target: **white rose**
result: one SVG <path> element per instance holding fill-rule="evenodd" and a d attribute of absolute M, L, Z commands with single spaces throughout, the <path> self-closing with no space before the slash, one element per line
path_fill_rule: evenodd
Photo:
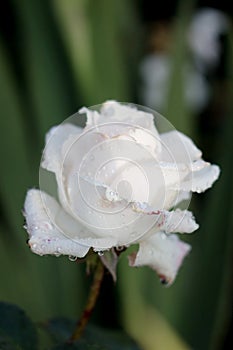
<path fill-rule="evenodd" d="M 190 250 L 190 245 L 181 241 L 174 232 L 189 233 L 199 228 L 190 211 L 177 209 L 177 205 L 190 196 L 191 192 L 201 192 L 210 187 L 219 175 L 219 167 L 205 162 L 201 159 L 201 153 L 188 137 L 174 130 L 159 135 L 154 123 L 154 116 L 129 105 L 124 105 L 114 101 L 109 101 L 103 104 L 99 112 L 83 108 L 78 113 L 87 115 L 87 123 L 84 129 L 75 125 L 79 115 L 74 115 L 71 120 L 51 129 L 46 138 L 46 144 L 42 159 L 41 167 L 55 174 L 56 178 L 58 200 L 42 190 L 32 189 L 28 191 L 25 202 L 25 214 L 30 247 L 33 252 L 40 255 L 52 254 L 57 256 L 63 254 L 80 258 L 85 257 L 90 248 L 102 255 L 107 251 L 112 251 L 138 243 L 140 248 L 129 257 L 131 266 L 148 265 L 155 269 L 163 282 L 172 283 L 184 258 Z M 45 170 L 41 171 L 41 187 L 46 188 L 43 176 Z M 161 121 L 156 113 L 156 123 Z"/>

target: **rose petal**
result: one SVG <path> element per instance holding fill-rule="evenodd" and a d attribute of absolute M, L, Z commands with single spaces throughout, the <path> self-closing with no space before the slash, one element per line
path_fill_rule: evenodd
<path fill-rule="evenodd" d="M 198 229 L 199 225 L 196 223 L 195 219 L 190 211 L 177 209 L 172 211 L 160 210 L 153 210 L 150 206 L 145 203 L 132 203 L 132 209 L 139 213 L 143 213 L 145 215 L 154 216 L 155 218 L 154 224 L 152 229 L 154 233 L 156 229 L 159 231 L 163 231 L 167 233 L 173 232 L 186 233 L 191 233 Z"/>
<path fill-rule="evenodd" d="M 96 251 L 105 250 L 111 248 L 116 244 L 116 240 L 111 237 L 98 237 L 92 232 L 86 229 L 77 221 L 64 211 L 54 198 L 43 192 L 38 190 L 29 190 L 26 197 L 24 209 L 27 227 L 27 231 L 30 237 L 29 244 L 33 252 L 42 255 L 48 254 L 57 255 L 71 255 L 79 257 L 84 257 L 90 248 L 90 247 L 94 247 Z"/>
<path fill-rule="evenodd" d="M 71 135 L 76 136 L 80 135 L 83 129 L 71 124 L 67 123 L 66 124 L 62 124 L 58 126 L 52 127 L 46 136 L 46 144 L 44 149 L 43 158 L 41 166 L 46 169 L 53 172 L 57 172 L 61 167 L 63 162 L 62 149 L 64 143 Z"/>
<path fill-rule="evenodd" d="M 27 231 L 29 235 L 29 245 L 33 252 L 40 255 L 44 255 L 48 254 L 57 255 L 63 254 L 66 255 L 70 255 L 78 257 L 84 257 L 87 253 L 90 247 L 81 245 L 64 236 L 60 230 L 54 224 L 51 220 L 51 215 L 54 216 L 59 213 L 61 209 L 56 201 L 51 197 L 47 195 L 47 205 L 49 202 L 49 207 L 45 208 L 43 204 L 41 194 L 39 190 L 29 190 L 26 197 L 24 209 L 27 227 Z M 77 230 L 81 230 L 81 228 L 77 226 Z"/>
<path fill-rule="evenodd" d="M 68 187 L 73 190 L 68 191 L 68 196 L 69 204 L 73 211 L 73 216 L 85 226 L 89 231 L 94 232 L 98 236 L 106 239 L 110 238 L 116 242 L 111 246 L 121 246 L 130 244 L 143 235 L 152 227 L 155 220 L 155 218 L 140 213 L 133 210 L 131 204 L 125 200 L 120 198 L 117 193 L 107 186 L 103 184 L 96 182 L 92 179 L 84 178 L 75 178 L 69 178 Z M 74 185 L 78 182 L 78 186 Z"/>
<path fill-rule="evenodd" d="M 168 132 L 160 134 L 162 146 L 161 159 L 162 161 L 184 163 L 190 163 L 191 161 L 199 159 L 202 155 L 202 153 L 196 146 L 190 138 L 182 133 L 175 130 Z"/>
<path fill-rule="evenodd" d="M 212 165 L 208 163 L 202 161 L 202 166 L 196 170 L 194 168 L 194 171 L 189 174 L 184 180 L 181 185 L 181 189 L 185 191 L 190 191 L 199 193 L 203 192 L 212 186 L 213 184 L 218 178 L 220 174 L 220 168 L 216 165 Z"/>
<path fill-rule="evenodd" d="M 79 113 L 86 113 L 87 117 L 87 127 L 91 127 L 99 125 L 113 122 L 118 124 L 122 123 L 126 123 L 125 127 L 129 124 L 133 126 L 140 126 L 151 131 L 155 135 L 159 136 L 157 131 L 154 125 L 154 118 L 153 114 L 141 111 L 134 107 L 129 105 L 125 105 L 116 101 L 110 100 L 103 104 L 100 113 L 96 111 L 89 109 L 85 107 L 80 110 Z M 115 134 L 115 135 L 120 134 L 119 129 Z M 113 136 L 113 134 L 110 135 Z"/>
<path fill-rule="evenodd" d="M 131 255 L 129 258 L 130 266 L 142 266 L 147 265 L 156 271 L 160 278 L 162 283 L 171 284 L 174 280 L 185 256 L 189 253 L 191 247 L 188 243 L 183 242 L 175 235 L 165 235 L 164 233 L 158 232 L 140 243 L 139 250 L 136 255 Z"/>
<path fill-rule="evenodd" d="M 186 233 L 191 233 L 198 229 L 199 227 L 194 218 L 192 212 L 185 210 L 176 209 L 176 210 L 168 212 L 165 219 L 164 223 L 161 227 L 161 230 L 165 231 L 167 233 L 173 232 Z"/>

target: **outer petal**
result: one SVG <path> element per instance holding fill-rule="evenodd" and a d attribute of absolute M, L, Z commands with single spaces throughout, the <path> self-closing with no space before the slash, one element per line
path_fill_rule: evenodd
<path fill-rule="evenodd" d="M 202 154 L 200 150 L 196 146 L 190 138 L 182 133 L 175 130 L 160 135 L 162 144 L 162 148 L 161 159 L 163 161 L 169 162 L 188 163 L 197 159 L 201 158 Z"/>
<path fill-rule="evenodd" d="M 177 209 L 173 211 L 159 210 L 154 210 L 145 203 L 135 203 L 132 205 L 134 210 L 145 215 L 154 216 L 155 220 L 152 228 L 153 232 L 158 231 L 163 231 L 167 233 L 175 232 L 184 233 L 191 233 L 198 229 L 199 225 L 196 222 L 191 212 L 187 210 L 183 210 Z"/>
<path fill-rule="evenodd" d="M 138 125 L 151 131 L 155 131 L 154 123 L 153 120 L 154 118 L 152 114 L 141 111 L 132 106 L 126 105 L 113 100 L 109 100 L 104 103 L 101 109 L 100 113 L 86 108 L 81 108 L 80 113 L 87 113 L 87 126 L 94 126 L 110 122 L 118 122 L 129 123 L 133 125 Z"/>
<path fill-rule="evenodd" d="M 195 163 L 194 164 L 194 170 L 187 175 L 181 185 L 181 189 L 185 191 L 190 191 L 199 193 L 203 192 L 212 186 L 214 182 L 218 179 L 220 172 L 220 168 L 216 165 L 212 165 L 209 163 L 200 160 Z"/>
<path fill-rule="evenodd" d="M 168 236 L 163 233 L 159 232 L 140 243 L 139 250 L 136 255 L 132 255 L 129 257 L 130 265 L 133 266 L 139 266 L 148 265 L 157 272 L 160 278 L 162 283 L 170 285 L 174 280 L 185 256 L 190 252 L 191 246 L 188 244 L 183 242 L 175 235 L 170 235 Z"/>
<path fill-rule="evenodd" d="M 111 247 L 115 244 L 111 238 L 99 238 L 84 228 L 64 211 L 56 201 L 56 200 L 45 193 L 38 190 L 29 190 L 26 197 L 24 208 L 28 234 L 30 235 L 29 244 L 33 252 L 40 255 L 50 254 L 55 255 L 71 255 L 79 257 L 85 256 L 90 248 L 90 247 L 94 247 L 105 250 Z"/>
<path fill-rule="evenodd" d="M 83 129 L 76 126 L 72 124 L 67 123 L 63 124 L 54 127 L 50 129 L 46 136 L 46 143 L 43 155 L 42 167 L 46 169 L 55 173 L 61 169 L 63 161 L 63 147 L 64 143 L 71 135 L 76 136 L 80 135 Z"/>

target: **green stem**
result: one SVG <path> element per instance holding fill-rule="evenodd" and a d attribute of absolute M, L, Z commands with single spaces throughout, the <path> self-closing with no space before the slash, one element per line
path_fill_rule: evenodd
<path fill-rule="evenodd" d="M 104 266 L 99 258 L 97 264 L 95 271 L 93 280 L 85 308 L 80 319 L 77 324 L 75 329 L 69 341 L 71 343 L 77 340 L 81 337 L 94 309 L 97 299 L 99 295 L 101 284 L 103 280 L 104 274 Z"/>

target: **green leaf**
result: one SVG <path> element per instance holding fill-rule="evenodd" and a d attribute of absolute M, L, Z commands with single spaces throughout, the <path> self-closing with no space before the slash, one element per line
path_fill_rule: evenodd
<path fill-rule="evenodd" d="M 65 349 L 72 350 L 106 350 L 110 349 L 102 346 L 103 345 L 93 344 L 88 344 L 85 340 L 81 339 L 76 343 L 74 344 L 69 344 L 67 343 L 55 346 L 52 350 L 67 350 Z"/>
<path fill-rule="evenodd" d="M 91 325 L 89 325 L 86 330 L 84 334 L 84 339 L 86 339 L 87 343 L 87 344 L 92 345 L 94 350 L 94 345 L 96 346 L 97 345 L 104 349 L 105 348 L 109 350 L 118 350 L 122 349 L 135 350 L 140 350 L 140 349 L 136 343 L 129 336 L 129 335 L 122 331 L 114 330 L 110 330 L 102 329 L 98 327 Z"/>
<path fill-rule="evenodd" d="M 0 101 L 1 109 L 0 128 L 1 132 L 0 149 L 0 155 L 1 159 L 4 159 L 4 166 L 1 167 L 1 180 L 0 184 L 1 200 L 3 207 L 5 216 L 9 223 L 9 227 L 17 234 L 20 230 L 19 229 L 22 225 L 22 220 L 21 207 L 22 209 L 24 195 L 27 188 L 32 182 L 32 170 L 30 166 L 29 148 L 27 146 L 25 131 L 25 125 L 23 117 L 23 112 L 21 108 L 21 102 L 20 97 L 11 67 L 11 63 L 7 53 L 0 40 L 0 70 L 1 74 L 0 87 Z"/>
<path fill-rule="evenodd" d="M 15 349 L 21 348 L 25 350 L 34 350 L 38 349 L 37 342 L 37 335 L 35 327 L 32 322 L 27 316 L 23 310 L 16 306 L 10 303 L 0 302 L 0 345 L 4 344 L 5 348 L 0 346 L 0 349 L 10 349 L 10 341 L 8 340 L 8 336 L 16 345 Z M 14 348 L 11 348 L 13 350 Z"/>
<path fill-rule="evenodd" d="M 185 83 L 184 69 L 188 62 L 187 57 L 188 50 L 187 49 L 187 42 L 186 38 L 189 22 L 194 6 L 195 0 L 186 1 L 179 1 L 176 19 L 174 24 L 173 41 L 173 45 L 171 55 L 171 71 L 168 84 L 168 93 L 166 105 L 166 109 L 163 113 L 175 127 L 179 130 L 188 134 L 191 134 L 193 130 L 192 120 L 188 109 L 186 104 L 185 97 L 185 90 L 184 81 Z"/>
<path fill-rule="evenodd" d="M 0 349 L 3 350 L 18 350 L 22 349 L 21 347 L 15 344 L 14 343 L 11 338 L 8 337 L 4 332 L 0 331 Z"/>
<path fill-rule="evenodd" d="M 28 93 L 33 110 L 33 116 L 37 126 L 36 131 L 39 131 L 40 141 L 42 142 L 45 132 L 52 126 L 62 121 L 66 116 L 70 114 L 73 102 L 71 97 L 72 93 L 72 83 L 69 79 L 69 69 L 64 58 L 63 48 L 60 42 L 59 36 L 53 22 L 53 18 L 47 1 L 14 1 L 14 3 L 19 21 L 19 26 L 18 31 L 23 43 L 20 47 L 24 70 Z"/>
<path fill-rule="evenodd" d="M 64 342 L 68 340 L 75 327 L 75 322 L 72 320 L 66 318 L 60 317 L 58 318 L 54 318 L 43 324 L 42 325 L 42 326 L 49 334 L 55 342 Z"/>
<path fill-rule="evenodd" d="M 92 325 L 88 325 L 83 335 L 83 337 L 73 344 L 68 344 L 67 342 L 73 331 L 75 326 L 75 322 L 71 320 L 64 318 L 56 318 L 48 321 L 44 326 L 45 328 L 55 341 L 61 343 L 52 348 L 55 350 L 67 349 L 100 350 L 118 350 L 122 349 L 133 350 L 138 350 L 140 349 L 132 339 L 128 335 L 121 331 L 115 330 L 108 330 Z"/>

